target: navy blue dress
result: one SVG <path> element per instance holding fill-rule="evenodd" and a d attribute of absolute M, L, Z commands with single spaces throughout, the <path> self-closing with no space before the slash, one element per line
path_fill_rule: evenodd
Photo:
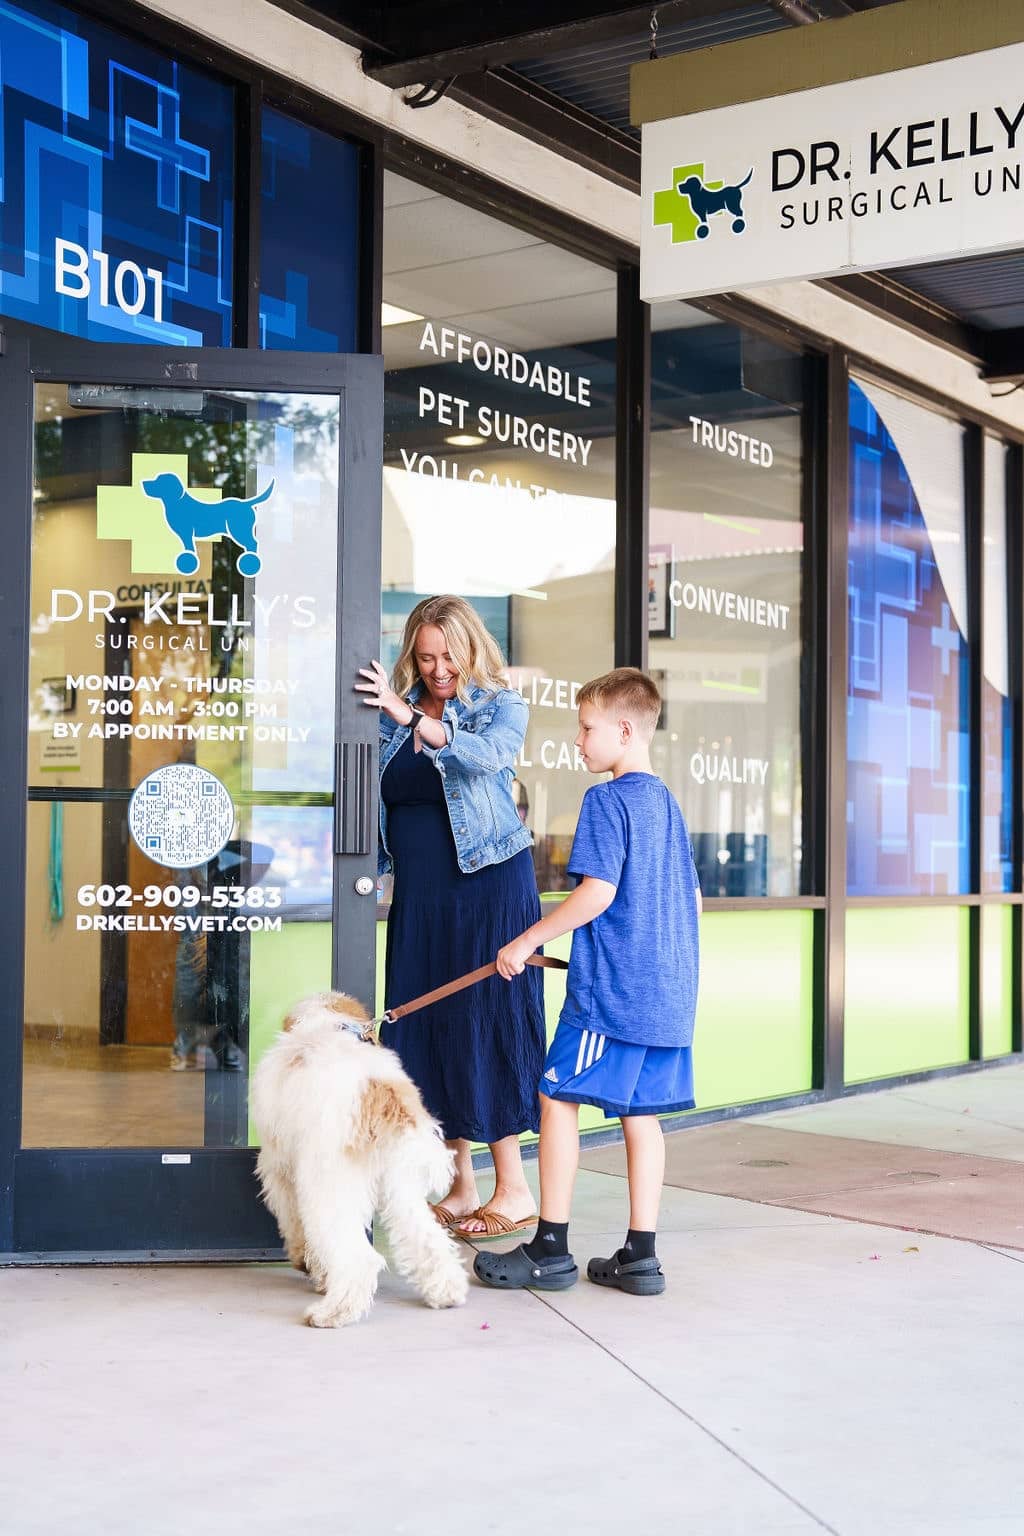
<path fill-rule="evenodd" d="M 440 776 L 428 755 L 414 751 L 411 735 L 385 768 L 380 787 L 388 812 L 388 840 L 394 868 L 394 890 L 387 930 L 384 1006 L 396 1006 L 493 960 L 499 948 L 540 919 L 541 912 L 530 850 L 525 848 L 508 860 L 467 874 L 459 868 Z M 538 1087 L 546 1050 L 542 971 L 529 967 L 510 983 L 496 976 L 382 1028 L 382 1042 L 397 1052 L 432 1115 L 440 1121 L 446 1138 L 489 1142 L 539 1127 Z"/>

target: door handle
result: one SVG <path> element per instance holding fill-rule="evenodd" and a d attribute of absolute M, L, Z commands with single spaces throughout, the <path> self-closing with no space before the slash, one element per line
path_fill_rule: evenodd
<path fill-rule="evenodd" d="M 371 851 L 371 821 L 373 761 L 371 744 L 367 742 L 344 742 L 335 745 L 335 786 L 334 853 L 339 854 L 368 855 Z"/>

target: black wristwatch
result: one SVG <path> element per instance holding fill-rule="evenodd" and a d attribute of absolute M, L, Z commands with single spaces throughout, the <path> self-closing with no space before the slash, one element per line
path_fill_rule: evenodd
<path fill-rule="evenodd" d="M 424 713 L 414 706 L 410 704 L 410 708 L 412 712 L 411 719 L 409 723 L 409 728 L 415 733 L 419 728 L 419 726 L 424 717 Z"/>

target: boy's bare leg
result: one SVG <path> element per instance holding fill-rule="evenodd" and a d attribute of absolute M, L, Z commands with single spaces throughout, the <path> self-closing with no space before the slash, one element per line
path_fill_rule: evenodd
<path fill-rule="evenodd" d="M 665 1159 L 664 1137 L 660 1121 L 655 1115 L 622 1117 L 621 1121 L 626 1149 L 630 1209 L 629 1228 L 641 1232 L 656 1232 L 660 1201 L 664 1181 Z"/>
<path fill-rule="evenodd" d="M 541 1093 L 541 1123 L 539 1153 L 540 1215 L 543 1221 L 566 1224 L 570 1218 L 572 1198 L 579 1157 L 579 1106 L 574 1103 L 553 1099 Z"/>

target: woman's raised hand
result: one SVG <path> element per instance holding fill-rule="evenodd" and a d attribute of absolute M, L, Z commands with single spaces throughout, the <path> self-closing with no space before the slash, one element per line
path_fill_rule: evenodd
<path fill-rule="evenodd" d="M 373 660 L 369 667 L 359 667 L 360 676 L 368 681 L 355 683 L 355 690 L 365 695 L 363 702 L 368 705 L 382 709 L 398 724 L 407 724 L 410 707 L 392 688 L 386 673 L 378 660 Z"/>

